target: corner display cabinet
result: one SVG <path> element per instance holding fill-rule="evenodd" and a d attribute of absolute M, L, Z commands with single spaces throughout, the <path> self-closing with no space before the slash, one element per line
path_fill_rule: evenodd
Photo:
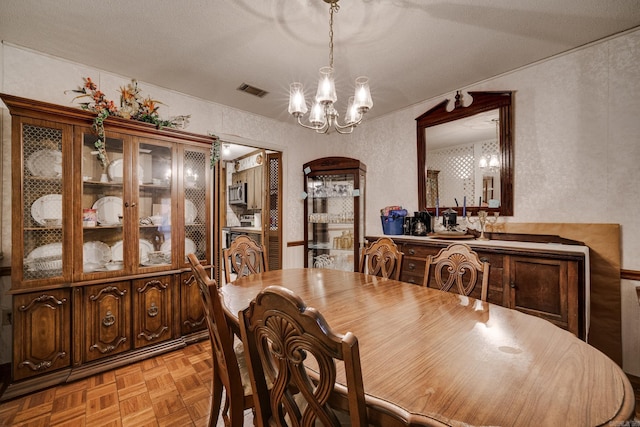
<path fill-rule="evenodd" d="M 191 276 L 185 254 L 195 252 L 204 265 L 210 265 L 211 255 L 212 169 L 208 166 L 212 138 L 167 128 L 159 129 L 150 124 L 114 117 L 105 119 L 106 159 L 102 162 L 95 145 L 98 136 L 91 130 L 95 114 L 79 109 L 54 105 L 0 94 L 12 116 L 12 252 L 13 344 L 12 381 L 2 398 L 7 399 L 55 384 L 80 378 L 177 348 L 207 336 L 198 290 Z"/>
<path fill-rule="evenodd" d="M 350 271 L 359 271 L 359 252 L 364 240 L 365 188 L 366 165 L 355 159 L 339 157 L 328 157 L 312 161 L 303 165 L 304 179 L 304 213 L 305 217 L 304 228 L 305 237 L 304 244 L 305 260 L 304 267 L 326 268 Z"/>

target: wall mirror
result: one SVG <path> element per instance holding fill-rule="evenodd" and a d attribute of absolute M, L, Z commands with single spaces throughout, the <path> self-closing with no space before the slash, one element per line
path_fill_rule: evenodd
<path fill-rule="evenodd" d="M 498 213 L 504 216 L 513 216 L 513 129 L 512 92 L 476 92 L 463 95 L 460 91 L 456 95 L 452 109 L 448 106 L 451 100 L 445 100 L 417 118 L 418 190 L 418 204 L 421 211 L 427 210 L 434 214 L 437 205 L 440 211 L 451 207 L 461 216 L 463 208 L 475 215 L 479 209 Z"/>

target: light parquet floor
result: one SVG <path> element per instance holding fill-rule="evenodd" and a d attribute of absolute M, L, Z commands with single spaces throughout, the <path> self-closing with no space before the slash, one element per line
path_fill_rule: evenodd
<path fill-rule="evenodd" d="M 210 407 L 212 360 L 209 341 L 189 345 L 185 348 L 91 377 L 51 388 L 0 404 L 0 426 L 74 426 L 115 426 L 206 426 Z M 253 426 L 251 411 L 247 411 L 244 426 Z M 220 418 L 217 426 L 224 426 Z"/>

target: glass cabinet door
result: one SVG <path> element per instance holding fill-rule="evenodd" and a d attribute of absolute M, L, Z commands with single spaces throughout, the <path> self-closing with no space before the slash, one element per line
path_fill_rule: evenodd
<path fill-rule="evenodd" d="M 355 214 L 354 197 L 355 175 L 351 173 L 344 174 L 332 174 L 309 176 L 307 178 L 307 237 L 307 267 L 326 268 L 350 271 L 354 271 L 355 255 L 358 244 L 354 218 Z"/>
<path fill-rule="evenodd" d="M 209 202 L 207 188 L 209 181 L 209 150 L 186 146 L 182 152 L 183 193 L 184 225 L 182 232 L 184 236 L 183 248 L 179 248 L 182 258 L 179 263 L 183 264 L 187 262 L 186 255 L 190 253 L 195 253 L 199 260 L 208 263 L 210 258 L 207 252 L 209 236 Z"/>
<path fill-rule="evenodd" d="M 24 119 L 20 124 L 21 138 L 15 139 L 23 145 L 14 145 L 14 165 L 22 165 L 22 192 L 15 191 L 14 196 L 15 212 L 20 212 L 20 216 L 14 220 L 14 242 L 18 253 L 22 253 L 23 267 L 20 275 L 14 275 L 16 287 L 28 287 L 29 281 L 61 282 L 66 273 L 71 271 L 71 266 L 63 265 L 63 260 L 71 258 L 63 256 L 63 252 L 67 250 L 64 241 L 68 221 L 65 221 L 69 195 L 64 193 L 63 181 L 70 179 L 70 163 L 62 160 L 69 157 L 71 128 L 60 124 Z"/>
<path fill-rule="evenodd" d="M 176 221 L 173 205 L 173 178 L 172 174 L 174 157 L 174 145 L 151 141 L 140 141 L 138 145 L 137 154 L 136 182 L 138 186 L 137 197 L 137 207 L 138 217 L 133 221 L 137 228 L 139 240 L 138 249 L 138 259 L 140 267 L 165 267 L 174 264 L 174 255 L 172 251 L 172 228 Z"/>
<path fill-rule="evenodd" d="M 82 272 L 80 276 L 95 273 L 118 275 L 134 273 L 144 269 L 168 269 L 174 264 L 171 248 L 172 225 L 175 221 L 172 199 L 173 192 L 172 176 L 174 157 L 174 144 L 143 140 L 137 141 L 128 136 L 107 133 L 103 154 L 95 148 L 96 136 L 89 130 L 82 135 L 82 178 L 81 201 L 82 229 L 82 263 L 75 268 Z"/>
<path fill-rule="evenodd" d="M 108 133 L 103 150 L 98 150 L 95 145 L 97 137 L 89 128 L 81 134 L 82 143 L 81 176 L 81 195 L 77 215 L 81 219 L 82 257 L 77 257 L 76 270 L 79 276 L 103 271 L 117 271 L 121 274 L 125 271 L 131 271 L 131 266 L 125 264 L 128 254 L 127 235 L 124 231 L 125 221 L 129 220 L 124 204 L 129 192 L 124 188 L 131 178 L 130 173 L 125 164 L 125 156 L 127 147 L 125 138 Z"/>

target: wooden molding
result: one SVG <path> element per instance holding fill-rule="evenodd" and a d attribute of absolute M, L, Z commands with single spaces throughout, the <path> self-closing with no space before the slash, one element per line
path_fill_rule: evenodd
<path fill-rule="evenodd" d="M 621 279 L 633 280 L 640 281 L 640 271 L 638 270 L 631 270 L 621 269 L 620 273 Z"/>

